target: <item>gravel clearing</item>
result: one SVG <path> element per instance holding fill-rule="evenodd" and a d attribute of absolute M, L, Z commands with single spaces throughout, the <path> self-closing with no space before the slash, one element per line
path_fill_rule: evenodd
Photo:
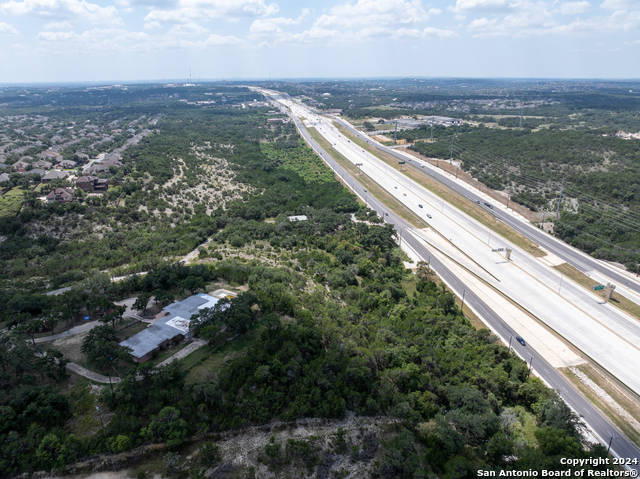
<path fill-rule="evenodd" d="M 587 376 L 575 367 L 571 367 L 570 370 L 574 374 L 599 397 L 611 407 L 613 408 L 616 413 L 633 427 L 636 431 L 640 432 L 640 423 L 623 408 L 605 391 Z"/>

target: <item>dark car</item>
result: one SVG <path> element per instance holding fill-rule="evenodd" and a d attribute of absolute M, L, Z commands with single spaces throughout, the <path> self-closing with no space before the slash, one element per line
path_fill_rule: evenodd
<path fill-rule="evenodd" d="M 518 342 L 524 346 L 526 346 L 526 342 L 525 341 L 522 337 L 518 336 L 517 335 L 516 339 Z"/>
<path fill-rule="evenodd" d="M 483 204 L 489 208 L 493 209 L 493 207 L 490 203 L 486 202 Z"/>
<path fill-rule="evenodd" d="M 417 205 L 421 208 L 423 208 L 423 205 L 421 204 Z"/>

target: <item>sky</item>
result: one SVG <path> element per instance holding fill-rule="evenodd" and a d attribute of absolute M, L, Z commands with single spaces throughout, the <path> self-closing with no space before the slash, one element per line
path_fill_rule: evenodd
<path fill-rule="evenodd" d="M 255 79 L 398 77 L 587 78 L 640 79 L 640 0 L 431 0 L 327 0 L 323 1 L 233 0 L 0 0 L 0 83 L 95 82 L 110 81 L 115 82 L 180 79 L 206 80 Z"/>

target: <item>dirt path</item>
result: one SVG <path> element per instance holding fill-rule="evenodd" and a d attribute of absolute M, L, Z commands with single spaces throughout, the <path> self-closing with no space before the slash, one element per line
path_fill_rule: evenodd
<path fill-rule="evenodd" d="M 111 383 L 116 384 L 122 380 L 118 377 L 110 377 L 99 374 L 89 370 L 73 362 L 69 362 L 65 367 L 79 375 L 101 384 L 107 384 Z M 207 344 L 207 342 L 200 339 L 196 339 L 190 344 L 173 355 L 164 361 L 157 365 L 157 367 L 165 366 L 174 361 L 182 359 L 186 357 L 193 352 Z M 142 380 L 142 376 L 139 376 L 135 379 Z"/>

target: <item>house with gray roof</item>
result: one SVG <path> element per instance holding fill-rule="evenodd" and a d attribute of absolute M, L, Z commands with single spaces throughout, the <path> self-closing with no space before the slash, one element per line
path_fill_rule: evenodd
<path fill-rule="evenodd" d="M 55 179 L 65 179 L 68 177 L 69 173 L 64 171 L 58 170 L 52 170 L 48 172 L 42 177 L 42 182 L 49 182 Z"/>
<path fill-rule="evenodd" d="M 189 330 L 191 315 L 198 314 L 201 309 L 214 307 L 219 299 L 206 294 L 198 294 L 189 297 L 182 301 L 173 303 L 163 309 L 161 313 L 156 316 L 158 318 L 152 325 L 128 339 L 120 343 L 120 346 L 125 346 L 131 348 L 131 355 L 139 364 L 152 358 L 153 352 L 164 346 L 168 346 L 174 339 L 185 340 L 191 339 L 191 334 Z"/>
<path fill-rule="evenodd" d="M 41 159 L 32 163 L 32 166 L 37 168 L 41 168 L 46 170 L 51 169 L 52 165 L 54 164 L 49 161 L 48 161 Z"/>
<path fill-rule="evenodd" d="M 36 168 L 35 168 L 27 171 L 20 171 L 21 174 L 36 174 L 40 176 L 41 179 L 46 173 L 46 171 L 42 169 Z"/>
<path fill-rule="evenodd" d="M 77 163 L 71 160 L 63 160 L 58 163 L 58 166 L 60 166 L 64 168 L 73 168 L 75 167 Z"/>

